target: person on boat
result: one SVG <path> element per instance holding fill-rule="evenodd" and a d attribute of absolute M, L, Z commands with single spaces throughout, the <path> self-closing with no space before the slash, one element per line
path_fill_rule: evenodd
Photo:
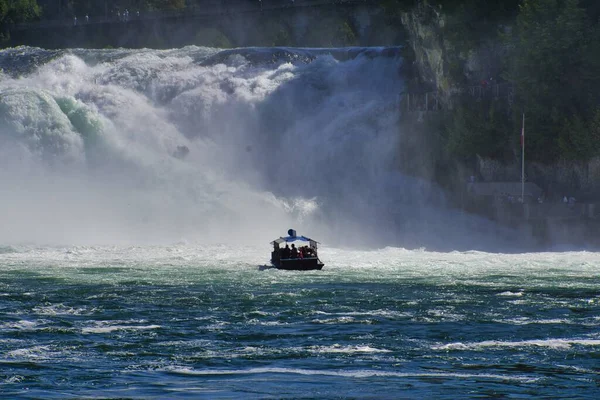
<path fill-rule="evenodd" d="M 307 246 L 303 246 L 301 249 L 302 255 L 303 253 L 303 258 L 311 257 L 310 256 L 309 249 Z"/>
<path fill-rule="evenodd" d="M 289 259 L 290 257 L 290 249 L 287 243 L 286 242 L 286 246 L 281 251 L 281 259 Z"/>
<path fill-rule="evenodd" d="M 291 248 L 291 252 L 290 254 L 291 258 L 298 258 L 298 250 L 295 246 L 295 244 L 292 244 Z"/>
<path fill-rule="evenodd" d="M 306 252 L 306 256 L 309 257 L 314 257 L 315 255 L 314 249 L 311 248 L 307 246 L 305 246 Z"/>

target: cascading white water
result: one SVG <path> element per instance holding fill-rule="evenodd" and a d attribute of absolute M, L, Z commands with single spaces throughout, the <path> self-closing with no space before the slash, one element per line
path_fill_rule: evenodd
<path fill-rule="evenodd" d="M 285 233 L 289 227 L 331 243 L 340 231 L 353 243 L 428 245 L 448 241 L 439 227 L 448 225 L 448 210 L 443 209 L 443 196 L 431 184 L 399 174 L 394 165 L 400 138 L 396 101 L 403 84 L 399 71 L 402 60 L 391 49 L 244 49 L 224 51 L 214 49 L 190 47 L 172 50 L 77 50 L 53 52 L 30 48 L 9 49 L 0 53 L 0 63 L 5 69 L 0 81 L 0 176 L 3 194 L 0 198 L 0 242 L 85 243 L 148 243 L 186 240 L 263 242 Z"/>

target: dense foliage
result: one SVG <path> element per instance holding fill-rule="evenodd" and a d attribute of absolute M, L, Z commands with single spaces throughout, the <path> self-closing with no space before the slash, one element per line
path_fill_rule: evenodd
<path fill-rule="evenodd" d="M 503 44 L 504 53 L 499 58 L 500 68 L 497 79 L 511 85 L 515 92 L 513 105 L 491 99 L 482 102 L 467 96 L 456 101 L 457 105 L 449 117 L 447 128 L 448 150 L 456 156 L 463 158 L 471 157 L 476 154 L 508 161 L 520 156 L 520 134 L 523 112 L 526 118 L 526 147 L 529 160 L 550 162 L 562 159 L 585 161 L 600 154 L 600 26 L 598 22 L 600 7 L 596 1 L 561 0 L 522 0 L 517 8 L 513 19 L 509 9 L 499 14 L 494 25 L 497 32 L 486 32 L 474 26 L 469 35 L 479 38 L 494 39 Z"/>
<path fill-rule="evenodd" d="M 8 38 L 9 34 L 7 27 L 11 24 L 23 22 L 37 18 L 40 16 L 41 10 L 36 0 L 0 0 L 0 39 L 4 39 Z"/>
<path fill-rule="evenodd" d="M 515 86 L 518 100 L 517 106 L 525 111 L 529 122 L 528 137 L 532 152 L 544 162 L 561 157 L 573 159 L 586 159 L 600 154 L 600 143 L 596 126 L 600 101 L 600 31 L 598 23 L 590 19 L 586 11 L 577 0 L 525 0 L 521 6 L 513 33 L 506 39 L 511 46 L 511 56 L 506 75 Z"/>

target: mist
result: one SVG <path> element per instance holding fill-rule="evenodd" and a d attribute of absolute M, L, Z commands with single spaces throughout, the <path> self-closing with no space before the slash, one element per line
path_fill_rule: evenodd
<path fill-rule="evenodd" d="M 401 174 L 396 167 L 401 135 L 412 134 L 399 131 L 397 97 L 403 87 L 400 52 L 387 49 L 243 49 L 223 51 L 208 48 L 190 47 L 172 50 L 80 50 L 49 52 L 25 47 L 16 58 L 13 50 L 2 51 L 0 58 L 11 56 L 14 70 L 5 72 L 0 81 L 0 178 L 4 195 L 0 197 L 0 243 L 77 244 L 154 244 L 186 242 L 265 244 L 294 227 L 298 232 L 335 246 L 443 248 L 447 249 L 495 247 L 514 241 L 513 234 L 447 208 L 443 192 L 433 183 Z M 426 149 L 413 157 L 429 157 Z"/>

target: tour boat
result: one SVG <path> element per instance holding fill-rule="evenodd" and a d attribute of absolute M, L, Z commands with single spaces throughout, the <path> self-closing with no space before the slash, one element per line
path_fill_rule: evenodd
<path fill-rule="evenodd" d="M 321 270 L 324 265 L 318 258 L 318 242 L 304 236 L 297 236 L 295 230 L 289 228 L 287 237 L 281 237 L 271 242 L 273 249 L 271 256 L 271 263 L 276 269 L 291 270 Z M 279 246 L 285 243 L 284 247 Z"/>

